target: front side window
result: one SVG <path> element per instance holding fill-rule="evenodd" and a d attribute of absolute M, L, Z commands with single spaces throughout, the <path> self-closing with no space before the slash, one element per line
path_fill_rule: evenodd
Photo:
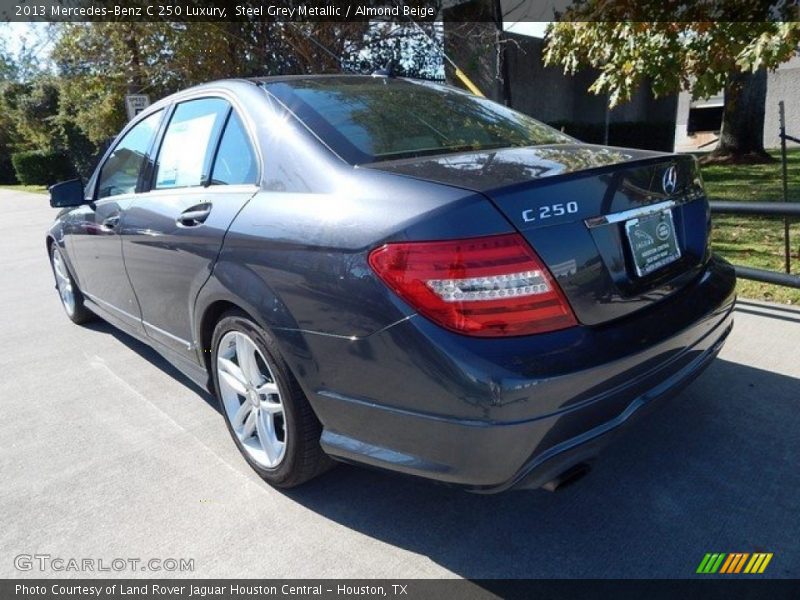
<path fill-rule="evenodd" d="M 237 114 L 232 112 L 222 136 L 215 160 L 211 180 L 211 185 L 226 185 L 251 184 L 256 182 L 257 172 L 257 161 L 242 123 Z"/>
<path fill-rule="evenodd" d="M 159 189 L 187 187 L 203 185 L 208 179 L 213 151 L 212 145 L 217 139 L 230 105 L 224 100 L 216 98 L 205 98 L 181 103 L 176 108 L 171 118 L 163 139 L 156 163 L 156 173 L 155 188 Z"/>
<path fill-rule="evenodd" d="M 102 168 L 98 179 L 97 194 L 98 199 L 135 192 L 140 172 L 147 153 L 158 128 L 163 111 L 157 111 L 143 120 L 128 131 L 116 146 Z"/>

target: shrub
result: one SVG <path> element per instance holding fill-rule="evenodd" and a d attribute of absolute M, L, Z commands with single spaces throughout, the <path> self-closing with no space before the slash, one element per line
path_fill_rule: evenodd
<path fill-rule="evenodd" d="M 7 138 L 8 136 L 8 131 L 2 129 L 3 125 L 4 124 L 0 123 L 0 184 L 13 184 L 17 183 L 13 167 L 10 156 L 11 152 Z"/>
<path fill-rule="evenodd" d="M 39 151 L 20 152 L 13 154 L 11 158 L 17 179 L 21 184 L 30 185 L 50 185 L 57 182 L 75 177 L 76 172 L 68 156 L 62 152 Z"/>
<path fill-rule="evenodd" d="M 13 166 L 10 159 L 6 156 L 0 155 L 0 184 L 13 184 L 17 183 Z"/>

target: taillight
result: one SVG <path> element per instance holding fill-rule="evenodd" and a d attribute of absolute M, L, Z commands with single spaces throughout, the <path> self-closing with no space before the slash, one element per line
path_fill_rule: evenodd
<path fill-rule="evenodd" d="M 552 331 L 576 325 L 575 317 L 562 292 L 542 262 L 519 234 L 508 234 L 450 241 L 391 243 L 375 249 L 369 254 L 369 264 L 379 277 L 393 290 L 420 313 L 446 328 L 464 334 L 487 337 L 525 335 Z"/>

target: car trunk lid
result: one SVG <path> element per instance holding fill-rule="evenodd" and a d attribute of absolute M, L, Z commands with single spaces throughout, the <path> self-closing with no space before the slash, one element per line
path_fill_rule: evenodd
<path fill-rule="evenodd" d="M 697 276 L 708 256 L 709 213 L 697 167 L 693 157 L 608 147 L 572 144 L 494 150 L 376 163 L 367 167 L 482 192 L 505 215 L 545 262 L 563 290 L 579 321 L 587 325 L 599 325 L 649 307 L 679 290 Z"/>

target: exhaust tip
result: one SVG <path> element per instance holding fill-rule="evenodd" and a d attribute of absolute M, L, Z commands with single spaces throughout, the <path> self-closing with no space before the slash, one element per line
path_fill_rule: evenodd
<path fill-rule="evenodd" d="M 589 464 L 584 462 L 574 465 L 543 485 L 542 488 L 551 492 L 556 492 L 576 482 L 590 472 L 591 468 Z"/>

